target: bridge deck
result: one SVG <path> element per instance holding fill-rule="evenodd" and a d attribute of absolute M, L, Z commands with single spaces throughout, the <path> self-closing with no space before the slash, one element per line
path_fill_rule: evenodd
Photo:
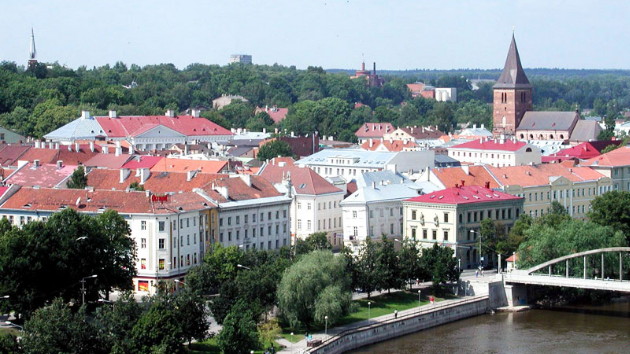
<path fill-rule="evenodd" d="M 504 280 L 508 283 L 515 283 L 537 285 L 567 287 L 589 289 L 614 291 L 625 292 L 630 292 L 630 281 L 621 281 L 618 279 L 612 280 L 573 278 L 568 278 L 560 276 L 537 275 L 519 274 L 521 272 L 513 272 L 515 273 L 504 274 Z"/>

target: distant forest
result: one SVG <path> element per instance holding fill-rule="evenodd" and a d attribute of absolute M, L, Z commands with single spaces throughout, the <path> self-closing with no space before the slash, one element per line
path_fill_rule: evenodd
<path fill-rule="evenodd" d="M 27 70 L 13 62 L 1 62 L 0 67 L 0 125 L 28 136 L 39 137 L 79 117 L 81 110 L 88 110 L 94 115 L 106 115 L 108 110 L 116 110 L 119 115 L 146 115 L 163 114 L 167 108 L 182 112 L 190 108 L 204 108 L 202 116 L 228 128 L 242 127 L 252 130 L 278 130 L 283 133 L 310 134 L 314 132 L 341 140 L 355 141 L 354 132 L 365 122 L 392 122 L 395 126 L 418 125 L 436 125 L 446 133 L 464 124 L 483 124 L 491 128 L 492 82 L 480 82 L 476 90 L 472 90 L 471 79 L 497 79 L 500 70 L 434 70 L 378 71 L 386 79 L 384 87 L 370 88 L 363 79 L 350 79 L 348 70 L 325 70 L 319 67 L 310 67 L 305 70 L 282 66 L 231 64 L 225 66 L 194 64 L 180 70 L 171 64 L 148 65 L 143 67 L 121 63 L 90 68 L 70 69 L 57 64 L 40 64 Z M 589 109 L 592 114 L 611 118 L 630 108 L 630 71 L 607 70 L 527 69 L 527 74 L 534 88 L 535 110 L 560 110 Z M 411 97 L 405 85 L 418 81 L 438 87 L 457 87 L 458 103 L 443 102 Z M 276 126 L 267 113 L 253 114 L 256 107 L 289 107 L 289 112 L 285 120 Z M 235 102 L 219 110 L 212 109 L 212 100 L 224 94 L 242 95 L 248 102 Z"/>

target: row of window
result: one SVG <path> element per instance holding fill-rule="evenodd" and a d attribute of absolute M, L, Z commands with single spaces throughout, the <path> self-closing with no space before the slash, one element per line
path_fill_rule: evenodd
<path fill-rule="evenodd" d="M 431 230 L 426 229 L 422 229 L 422 239 L 426 239 L 425 240 L 429 239 L 429 231 L 430 231 L 432 240 L 437 240 L 438 230 L 434 229 Z M 411 231 L 411 238 L 415 241 L 419 237 L 417 228 L 412 226 Z M 448 242 L 449 238 L 449 230 L 443 230 L 443 240 Z"/>
<path fill-rule="evenodd" d="M 452 157 L 456 156 L 457 157 L 461 157 L 482 158 L 482 157 L 494 159 L 495 158 L 495 154 L 493 153 L 477 153 L 457 151 L 453 151 L 452 153 Z M 515 155 L 500 154 L 496 154 L 496 159 L 501 159 L 508 160 Z M 527 152 L 531 152 L 531 148 L 527 148 Z"/>
<path fill-rule="evenodd" d="M 258 235 L 260 237 L 265 237 L 265 232 L 264 234 L 265 228 L 261 227 L 258 229 L 252 226 L 251 233 L 249 228 L 242 230 L 244 231 L 243 235 L 245 239 L 248 239 L 251 235 L 252 239 L 257 237 L 257 230 L 261 231 Z M 234 235 L 236 240 L 240 240 L 241 236 L 241 230 L 237 230 L 233 231 L 227 231 L 227 242 L 231 242 Z M 272 225 L 267 225 L 267 236 L 271 236 L 273 230 Z M 282 230 L 283 234 L 287 234 L 287 225 L 285 222 L 282 226 Z M 280 225 L 275 225 L 275 234 L 278 235 L 280 234 Z M 224 232 L 219 233 L 219 241 L 224 243 Z"/>
<path fill-rule="evenodd" d="M 181 255 L 179 261 L 179 267 L 195 265 L 198 263 L 198 257 L 196 251 L 191 258 L 191 254 Z M 158 270 L 166 270 L 166 261 L 163 257 L 158 260 Z M 147 258 L 140 258 L 140 270 L 147 270 Z M 178 261 L 177 257 L 173 257 L 173 262 L 168 265 L 177 268 L 178 266 Z"/>
<path fill-rule="evenodd" d="M 485 218 L 488 218 L 496 220 L 512 220 L 512 208 L 503 208 L 501 209 L 491 209 L 476 211 L 471 211 L 467 212 L 467 223 L 475 222 L 479 222 Z M 518 218 L 520 214 L 520 208 L 515 208 L 515 218 Z M 463 214 L 459 213 L 459 223 L 463 223 Z"/>
<path fill-rule="evenodd" d="M 234 217 L 235 225 L 240 225 L 241 219 L 241 215 L 237 215 Z M 256 213 L 251 213 L 251 222 L 254 223 L 258 222 Z M 263 211 L 259 215 L 259 221 L 264 223 L 265 219 L 264 218 L 265 214 Z M 249 215 L 243 215 L 243 220 L 245 224 L 249 224 Z M 228 215 L 227 219 L 227 225 L 232 225 L 233 217 Z M 270 210 L 267 214 L 267 220 L 272 220 L 273 213 Z M 280 212 L 278 209 L 275 213 L 275 219 L 278 220 L 280 219 Z M 282 217 L 287 219 L 287 210 L 282 210 Z M 219 226 L 224 226 L 224 218 L 219 218 Z M 309 206 L 310 208 L 310 203 Z"/>
<path fill-rule="evenodd" d="M 328 218 L 328 225 L 325 219 L 318 220 L 318 226 L 317 230 L 336 229 L 338 224 L 340 228 L 342 224 L 342 217 L 336 218 Z M 296 226 L 298 231 L 303 230 L 303 219 L 297 219 L 297 224 Z M 305 230 L 309 231 L 312 230 L 312 220 L 306 220 L 306 226 Z M 323 222 L 323 228 L 322 225 L 322 220 Z"/>
<path fill-rule="evenodd" d="M 529 202 L 533 201 L 537 201 L 562 199 L 570 196 L 576 198 L 574 197 L 594 196 L 598 195 L 597 192 L 597 187 L 579 188 L 568 190 L 558 190 L 543 192 L 534 192 L 530 193 L 516 194 L 516 196 L 523 197 Z M 611 190 L 611 186 L 604 186 L 600 188 L 600 194 L 605 192 Z M 544 198 L 546 195 L 546 199 Z"/>
<path fill-rule="evenodd" d="M 374 229 L 374 226 L 370 226 L 369 235 L 370 236 L 374 237 L 382 234 L 386 232 L 385 227 L 385 225 L 380 225 L 380 230 L 377 235 Z M 389 227 L 389 235 L 393 235 L 397 233 L 395 229 L 394 228 L 394 224 L 390 222 Z M 352 236 L 358 236 L 358 226 L 353 226 Z M 400 230 L 402 230 L 403 226 L 401 222 L 400 226 Z"/>

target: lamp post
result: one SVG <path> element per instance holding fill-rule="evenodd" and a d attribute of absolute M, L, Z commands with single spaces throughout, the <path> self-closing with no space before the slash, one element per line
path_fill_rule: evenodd
<path fill-rule="evenodd" d="M 478 252 L 478 258 L 479 262 L 478 263 L 481 268 L 482 256 L 481 257 L 482 250 L 482 237 L 479 231 L 471 230 L 470 231 L 474 236 L 475 232 L 479 241 Z"/>
<path fill-rule="evenodd" d="M 0 299 L 6 299 L 10 298 L 10 295 L 3 295 L 5 296 L 0 296 Z"/>
<path fill-rule="evenodd" d="M 86 279 L 91 279 L 96 278 L 99 276 L 95 274 L 85 277 L 84 276 L 81 280 L 82 286 L 81 285 L 82 297 L 82 304 L 85 304 L 85 293 L 86 295 L 85 283 Z"/>
<path fill-rule="evenodd" d="M 244 266 L 240 264 L 237 264 L 237 268 L 244 268 L 242 269 L 252 270 L 248 267 Z"/>
<path fill-rule="evenodd" d="M 368 301 L 368 319 L 371 319 L 371 301 Z"/>
<path fill-rule="evenodd" d="M 419 304 L 420 306 L 421 302 L 421 290 L 418 290 Z"/>
<path fill-rule="evenodd" d="M 22 331 L 24 330 L 22 326 L 15 324 L 9 321 L 5 321 L 5 324 L 13 327 L 17 327 Z"/>
<path fill-rule="evenodd" d="M 327 329 L 328 321 L 328 317 L 326 314 L 325 319 L 325 334 L 327 337 Z"/>

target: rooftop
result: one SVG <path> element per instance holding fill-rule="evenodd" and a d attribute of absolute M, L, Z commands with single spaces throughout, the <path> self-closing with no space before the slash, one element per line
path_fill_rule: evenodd
<path fill-rule="evenodd" d="M 284 178 L 290 175 L 291 182 L 293 186 L 295 193 L 299 194 L 316 195 L 332 193 L 340 193 L 343 191 L 333 185 L 310 168 L 306 167 L 301 167 L 294 165 L 294 160 L 289 157 L 282 157 L 270 160 L 260 171 L 259 175 L 272 183 L 277 184 L 282 182 Z"/>
<path fill-rule="evenodd" d="M 441 204 L 459 204 L 484 203 L 500 201 L 519 200 L 523 200 L 523 198 L 514 196 L 509 194 L 478 186 L 460 186 L 449 188 L 406 200 L 408 202 L 434 203 Z"/>

